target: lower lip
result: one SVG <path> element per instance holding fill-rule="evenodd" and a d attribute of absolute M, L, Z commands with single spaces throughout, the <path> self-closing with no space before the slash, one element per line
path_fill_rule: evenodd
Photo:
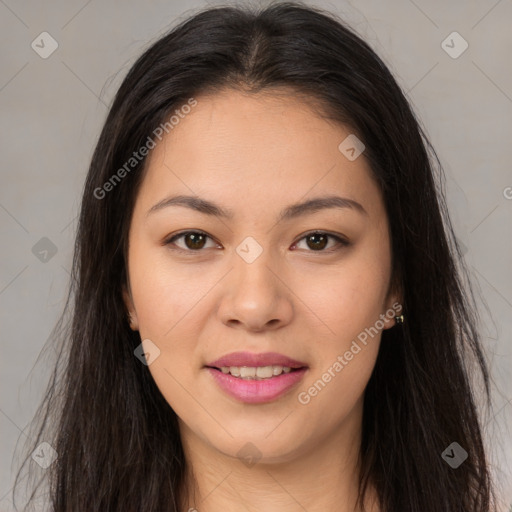
<path fill-rule="evenodd" d="M 283 373 L 278 376 L 262 380 L 246 380 L 223 373 L 219 370 L 207 367 L 207 369 L 214 378 L 216 382 L 223 391 L 229 395 L 245 403 L 250 403 L 255 404 L 269 402 L 278 398 L 283 395 L 299 382 L 302 380 L 308 368 L 304 368 L 288 373 Z"/>

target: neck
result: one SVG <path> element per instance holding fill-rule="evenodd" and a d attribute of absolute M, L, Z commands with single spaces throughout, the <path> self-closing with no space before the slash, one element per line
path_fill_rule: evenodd
<path fill-rule="evenodd" d="M 273 458 L 262 453 L 261 458 L 253 466 L 235 456 L 226 455 L 198 436 L 180 421 L 180 428 L 187 465 L 187 475 L 183 488 L 183 512 L 233 512 L 237 511 L 252 512 L 295 512 L 299 511 L 318 512 L 358 512 L 363 509 L 356 505 L 359 491 L 360 447 L 361 415 L 353 415 L 330 436 L 313 445 L 304 444 L 293 453 L 285 457 Z M 378 512 L 375 489 L 370 485 L 364 504 L 366 512 Z M 244 447 L 247 439 L 238 444 Z"/>

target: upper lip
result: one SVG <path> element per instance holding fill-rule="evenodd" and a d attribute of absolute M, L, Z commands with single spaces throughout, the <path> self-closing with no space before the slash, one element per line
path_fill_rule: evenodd
<path fill-rule="evenodd" d="M 268 352 L 257 354 L 246 352 L 233 352 L 207 364 L 206 366 L 215 368 L 228 367 L 239 367 L 243 366 L 250 367 L 259 367 L 277 365 L 293 368 L 299 368 L 306 367 L 306 364 L 281 354 L 273 352 Z"/>

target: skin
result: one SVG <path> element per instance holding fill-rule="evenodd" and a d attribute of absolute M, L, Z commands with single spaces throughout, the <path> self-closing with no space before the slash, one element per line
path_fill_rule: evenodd
<path fill-rule="evenodd" d="M 263 93 L 251 94 L 227 90 L 214 95 L 197 97 L 198 104 L 153 148 L 135 206 L 129 233 L 128 271 L 129 283 L 124 295 L 132 329 L 140 331 L 141 340 L 150 339 L 161 352 L 148 368 L 162 394 L 179 417 L 180 433 L 190 473 L 186 483 L 184 510 L 194 507 L 200 512 L 237 511 L 357 511 L 357 460 L 360 443 L 364 390 L 374 367 L 381 335 L 380 331 L 306 406 L 298 401 L 298 394 L 313 385 L 364 330 L 371 326 L 399 299 L 391 287 L 391 254 L 388 221 L 382 197 L 363 155 L 350 162 L 337 147 L 351 132 L 349 128 L 324 120 L 299 96 Z M 226 395 L 203 366 L 226 354 L 241 350 L 257 353 L 275 351 L 306 363 L 309 369 L 300 385 L 275 401 L 262 404 L 245 404 Z M 321 210 L 287 221 L 276 222 L 279 211 L 292 203 L 332 194 L 353 199 L 364 207 L 366 214 L 350 208 Z M 197 195 L 234 211 L 231 221 L 209 216 L 181 206 L 170 206 L 147 215 L 148 210 L 162 199 L 177 194 Z M 318 249 L 304 236 L 315 229 L 346 237 L 351 245 L 346 247 L 329 238 L 326 247 Z M 248 264 L 235 250 L 248 235 L 254 238 L 264 250 L 256 260 Z M 166 247 L 165 240 L 185 229 L 205 231 L 209 237 L 199 251 L 189 237 L 182 237 Z M 236 454 L 250 441 L 262 455 L 256 464 L 249 468 Z M 372 487 L 366 506 L 376 512 Z M 393 327 L 396 321 L 385 317 L 384 329 Z M 183 255 L 172 247 L 190 251 Z"/>

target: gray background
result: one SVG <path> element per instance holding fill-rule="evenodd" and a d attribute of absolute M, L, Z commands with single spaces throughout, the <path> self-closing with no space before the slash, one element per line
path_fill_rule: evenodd
<path fill-rule="evenodd" d="M 137 55 L 172 25 L 198 9 L 218 2 L 153 1 L 123 2 L 88 0 L 41 2 L 0 0 L 0 25 L 1 55 L 0 98 L 2 143 L 0 205 L 0 223 L 3 243 L 0 277 L 1 334 L 0 455 L 0 510 L 12 510 L 10 493 L 17 461 L 13 460 L 16 444 L 24 442 L 25 431 L 46 386 L 51 365 L 44 361 L 34 365 L 64 305 L 81 191 L 92 151 L 114 93 Z M 446 173 L 448 201 L 458 239 L 462 242 L 473 280 L 481 295 L 481 331 L 494 378 L 494 409 L 485 422 L 493 470 L 502 487 L 502 511 L 512 510 L 512 378 L 512 281 L 511 260 L 512 172 L 511 130 L 512 108 L 512 0 L 452 1 L 400 0 L 347 2 L 335 0 L 309 2 L 343 16 L 387 63 L 411 101 L 439 155 Z M 59 43 L 56 51 L 44 60 L 30 45 L 45 30 Z M 455 30 L 470 45 L 464 53 L 453 59 L 441 44 Z M 463 42 L 452 37 L 443 44 L 458 54 Z M 51 246 L 44 236 L 58 249 L 55 255 L 36 251 Z"/>

